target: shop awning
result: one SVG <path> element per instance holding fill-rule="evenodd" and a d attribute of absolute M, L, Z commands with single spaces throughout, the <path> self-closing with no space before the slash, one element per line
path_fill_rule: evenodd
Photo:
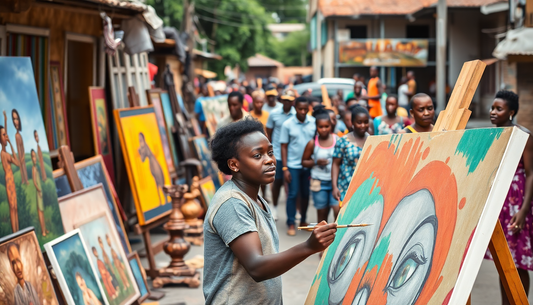
<path fill-rule="evenodd" d="M 195 73 L 196 75 L 200 75 L 207 79 L 217 78 L 217 73 L 208 70 L 196 69 L 195 68 Z"/>
<path fill-rule="evenodd" d="M 506 38 L 499 43 L 493 52 L 493 56 L 499 59 L 503 60 L 507 59 L 507 55 L 533 55 L 533 28 L 528 28 L 524 27 L 519 29 L 509 30 L 506 35 Z"/>

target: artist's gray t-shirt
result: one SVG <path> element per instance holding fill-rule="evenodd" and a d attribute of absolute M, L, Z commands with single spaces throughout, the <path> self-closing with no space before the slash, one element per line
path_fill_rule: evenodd
<path fill-rule="evenodd" d="M 281 276 L 260 282 L 255 282 L 238 260 L 229 247 L 230 243 L 238 237 L 249 232 L 258 232 L 262 247 L 263 255 L 279 253 L 279 239 L 274 220 L 265 201 L 261 199 L 267 209 L 267 212 L 246 195 L 230 180 L 219 189 L 213 198 L 205 218 L 204 229 L 204 265 L 203 288 L 206 304 L 268 304 L 277 305 L 282 304 L 282 289 Z"/>

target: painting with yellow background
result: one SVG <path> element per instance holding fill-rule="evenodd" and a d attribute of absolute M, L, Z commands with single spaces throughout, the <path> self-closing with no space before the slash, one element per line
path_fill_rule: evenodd
<path fill-rule="evenodd" d="M 172 184 L 165 159 L 163 148 L 153 106 L 139 108 L 119 110 L 115 110 L 115 118 L 119 127 L 119 134 L 121 141 L 124 158 L 127 166 L 130 183 L 134 197 L 140 225 L 149 223 L 169 213 L 171 209 L 171 199 L 163 192 L 163 186 Z"/>

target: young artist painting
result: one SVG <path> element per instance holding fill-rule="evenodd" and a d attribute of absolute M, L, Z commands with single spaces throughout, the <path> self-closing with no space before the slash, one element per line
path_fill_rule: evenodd
<path fill-rule="evenodd" d="M 529 137 L 522 157 L 514 176 L 499 218 L 504 230 L 508 244 L 526 293 L 529 293 L 530 280 L 528 272 L 533 270 L 533 251 L 531 245 L 531 241 L 533 237 L 533 218 L 531 214 L 531 202 L 533 198 L 533 139 Z M 519 111 L 519 97 L 514 92 L 502 90 L 497 93 L 494 100 L 491 108 L 490 117 L 491 123 L 499 127 L 517 126 L 530 135 L 530 131 L 519 125 L 513 123 L 513 119 Z M 502 304 L 509 304 L 506 294 L 501 285 Z M 491 259 L 492 257 L 487 250 L 486 258 Z"/>
<path fill-rule="evenodd" d="M 260 186 L 273 183 L 276 172 L 276 162 L 271 144 L 264 133 L 264 128 L 260 122 L 248 118 L 219 129 L 211 143 L 213 159 L 224 174 L 232 175 L 232 179 L 224 184 L 215 194 L 207 212 L 204 225 L 205 239 L 204 257 L 205 261 L 203 290 L 207 304 L 282 304 L 281 275 L 311 255 L 327 248 L 334 240 L 336 229 L 336 223 L 328 224 L 322 222 L 316 227 L 307 241 L 279 254 L 279 240 L 276 226 L 269 207 L 265 200 L 258 195 Z"/>

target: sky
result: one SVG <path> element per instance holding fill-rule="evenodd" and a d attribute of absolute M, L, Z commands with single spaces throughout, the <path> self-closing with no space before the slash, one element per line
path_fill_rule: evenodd
<path fill-rule="evenodd" d="M 16 108 L 20 115 L 22 123 L 22 136 L 24 140 L 25 153 L 30 153 L 31 149 L 37 150 L 37 144 L 34 138 L 33 131 L 37 129 L 39 137 L 41 150 L 45 153 L 49 151 L 47 139 L 37 94 L 32 65 L 29 57 L 0 57 L 0 125 L 4 126 L 3 110 L 6 111 L 8 135 L 16 151 L 15 129 L 12 119 L 11 113 L 13 108 Z M 11 152 L 10 147 L 7 152 Z"/>

